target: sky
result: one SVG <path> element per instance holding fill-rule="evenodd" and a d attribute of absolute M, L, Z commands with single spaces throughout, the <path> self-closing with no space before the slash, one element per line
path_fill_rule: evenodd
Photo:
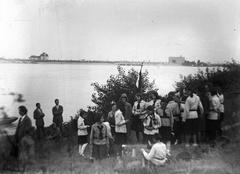
<path fill-rule="evenodd" d="M 181 55 L 190 61 L 196 61 L 211 62 L 216 63 L 220 62 L 231 61 L 232 58 L 238 62 L 240 61 L 240 1 L 236 0 L 159 0 L 33 0 L 0 0 L 0 57 L 9 58 L 20 58 L 24 59 L 28 58 L 32 55 L 39 55 L 45 51 L 49 56 L 49 59 L 62 60 L 68 59 L 77 60 L 81 59 L 92 60 L 118 60 L 167 62 L 169 57 L 176 57 Z"/>

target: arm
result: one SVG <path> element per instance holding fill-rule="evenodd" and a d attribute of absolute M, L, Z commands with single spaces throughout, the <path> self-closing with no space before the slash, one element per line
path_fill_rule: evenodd
<path fill-rule="evenodd" d="M 115 118 L 115 125 L 120 126 L 124 124 L 126 124 L 126 122 L 122 114 L 120 113 L 118 113 Z"/>
<path fill-rule="evenodd" d="M 84 124 L 84 120 L 79 118 L 78 123 L 78 129 L 83 130 L 88 128 L 88 126 Z"/>
<path fill-rule="evenodd" d="M 159 116 L 160 115 L 155 114 L 155 117 L 157 121 L 157 125 L 154 125 L 154 129 L 157 129 L 161 127 L 161 120 Z"/>
<path fill-rule="evenodd" d="M 34 119 L 38 119 L 41 118 L 40 114 L 35 110 L 33 114 L 34 115 Z"/>
<path fill-rule="evenodd" d="M 155 147 L 153 146 L 148 154 L 144 149 L 141 149 L 142 152 L 144 156 L 147 160 L 152 160 L 156 152 Z"/>
<path fill-rule="evenodd" d="M 90 140 L 90 146 L 94 145 L 93 144 L 93 130 L 94 132 L 93 127 L 92 125 L 91 129 L 90 138 L 89 142 Z"/>

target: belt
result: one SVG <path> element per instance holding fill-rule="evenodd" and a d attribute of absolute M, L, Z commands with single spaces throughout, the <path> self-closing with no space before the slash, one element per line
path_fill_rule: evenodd
<path fill-rule="evenodd" d="M 160 160 L 164 160 L 166 158 L 162 158 L 154 157 L 154 159 Z"/>
<path fill-rule="evenodd" d="M 188 111 L 198 111 L 195 109 L 191 109 Z"/>

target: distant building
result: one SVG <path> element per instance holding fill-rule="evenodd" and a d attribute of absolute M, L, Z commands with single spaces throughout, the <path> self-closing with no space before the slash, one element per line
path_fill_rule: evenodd
<path fill-rule="evenodd" d="M 182 57 L 180 54 L 180 57 L 169 57 L 168 63 L 171 64 L 175 64 L 180 65 L 185 62 L 185 57 Z"/>
<path fill-rule="evenodd" d="M 48 60 L 49 57 L 47 53 L 43 52 L 40 56 L 33 55 L 29 57 L 29 60 L 41 61 Z"/>

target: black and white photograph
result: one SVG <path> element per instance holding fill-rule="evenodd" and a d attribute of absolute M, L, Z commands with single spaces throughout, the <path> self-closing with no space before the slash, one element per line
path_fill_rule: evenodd
<path fill-rule="evenodd" d="M 170 174 L 235 174 L 240 172 L 240 10 L 240 1 L 236 0 L 80 0 L 0 0 L 0 173 L 39 174 L 63 173 L 78 174 L 153 174 L 157 173 Z"/>

